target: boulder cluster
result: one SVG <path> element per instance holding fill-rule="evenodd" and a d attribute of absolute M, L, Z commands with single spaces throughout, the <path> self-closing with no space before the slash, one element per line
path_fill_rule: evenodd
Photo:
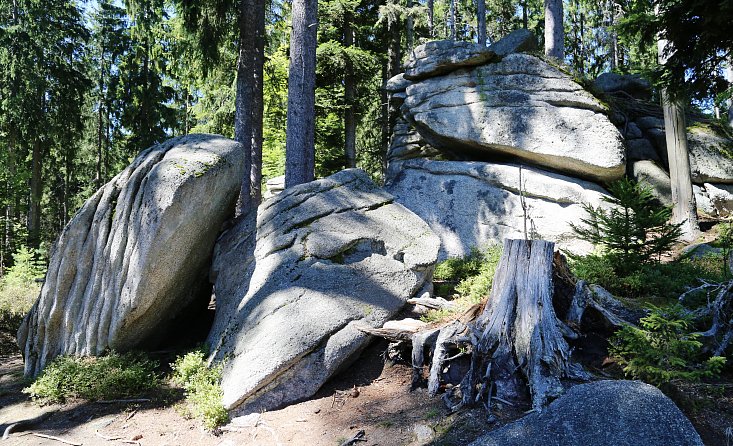
<path fill-rule="evenodd" d="M 222 362 L 224 406 L 236 413 L 252 413 L 280 407 L 312 396 L 330 377 L 350 364 L 370 340 L 363 327 L 380 328 L 412 298 L 431 292 L 433 270 L 437 259 L 468 254 L 471 249 L 511 238 L 547 239 L 573 252 L 588 252 L 592 247 L 573 233 L 571 226 L 585 216 L 583 205 L 606 206 L 606 185 L 628 173 L 651 185 L 662 203 L 670 203 L 663 122 L 659 107 L 649 102 L 650 86 L 634 76 L 604 75 L 594 83 L 595 97 L 561 66 L 537 54 L 535 37 L 523 29 L 486 48 L 468 42 L 435 41 L 415 48 L 403 72 L 385 85 L 400 113 L 393 129 L 384 189 L 374 184 L 362 170 L 350 169 L 319 180 L 282 190 L 282 181 L 267 182 L 280 193 L 270 195 L 252 214 L 232 219 L 243 171 L 244 152 L 241 144 L 215 135 L 192 135 L 173 139 L 144 151 L 127 168 L 93 195 L 65 228 L 52 250 L 48 272 L 39 299 L 23 322 L 17 338 L 24 354 L 26 375 L 35 376 L 57 355 L 98 355 L 108 351 L 158 347 L 181 315 L 215 304 L 216 312 L 207 340 L 212 362 Z M 688 130 L 695 187 L 700 209 L 717 217 L 733 213 L 733 144 L 710 123 L 698 121 Z M 564 407 L 559 399 L 541 420 L 553 429 L 565 429 L 567 423 L 551 418 Z M 475 444 L 514 444 L 503 438 L 519 438 L 508 428 Z M 653 390 L 630 383 L 629 391 L 643 400 Z M 568 409 L 579 428 L 586 426 L 572 399 Z M 598 442 L 619 442 L 598 437 Z"/>

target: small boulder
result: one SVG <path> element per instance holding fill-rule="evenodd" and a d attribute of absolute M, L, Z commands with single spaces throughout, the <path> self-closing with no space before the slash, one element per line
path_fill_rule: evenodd
<path fill-rule="evenodd" d="M 594 82 L 594 87 L 606 93 L 612 93 L 622 91 L 629 94 L 634 97 L 640 99 L 648 99 L 651 95 L 651 85 L 648 81 L 637 75 L 625 75 L 609 72 L 598 76 Z"/>
<path fill-rule="evenodd" d="M 412 84 L 412 81 L 404 78 L 404 73 L 401 73 L 393 77 L 388 80 L 385 85 L 385 90 L 390 93 L 395 93 L 404 92 L 408 86 Z"/>
<path fill-rule="evenodd" d="M 697 125 L 688 129 L 688 141 L 690 153 L 690 162 L 693 182 L 699 184 L 706 183 L 718 183 L 733 184 L 733 141 L 706 126 Z"/>
<path fill-rule="evenodd" d="M 691 423 L 669 398 L 655 387 L 636 381 L 600 381 L 574 386 L 563 396 L 554 401 L 543 412 L 530 414 L 519 420 L 492 431 L 472 442 L 470 446 L 576 446 L 599 445 L 630 446 L 640 445 L 649 446 L 703 446 L 703 442 Z"/>
<path fill-rule="evenodd" d="M 733 213 L 733 185 L 721 184 L 715 184 L 705 183 L 704 187 L 715 211 L 719 217 L 727 218 Z"/>
<path fill-rule="evenodd" d="M 445 74 L 460 68 L 484 64 L 498 56 L 490 49 L 471 42 L 446 40 L 438 40 L 425 43 L 416 47 L 411 53 L 408 61 L 405 66 L 404 78 L 411 81 L 415 81 Z"/>
<path fill-rule="evenodd" d="M 630 161 L 645 160 L 649 160 L 661 162 L 660 158 L 651 143 L 646 139 L 640 138 L 642 139 L 635 139 L 627 140 L 626 144 L 627 146 L 627 159 Z"/>
<path fill-rule="evenodd" d="M 394 197 L 375 185 L 362 170 L 349 169 L 323 179 L 289 188 L 260 206 L 256 217 L 244 218 L 221 236 L 217 244 L 211 275 L 215 282 L 216 318 L 208 339 L 214 362 L 223 361 L 222 385 L 224 406 L 242 414 L 274 409 L 311 396 L 332 376 L 349 364 L 367 343 L 370 337 L 357 328 L 365 323 L 379 328 L 402 308 L 408 300 L 430 285 L 440 241 L 425 222 L 401 205 L 394 202 Z"/>
<path fill-rule="evenodd" d="M 533 33 L 527 29 L 521 28 L 510 33 L 506 36 L 489 46 L 489 50 L 493 51 L 497 56 L 502 57 L 514 53 L 524 52 L 536 50 L 538 47 L 537 39 Z"/>
<path fill-rule="evenodd" d="M 244 150 L 237 142 L 216 135 L 191 135 L 172 139 L 141 152 L 129 166 L 89 198 L 62 232 L 52 251 L 48 271 L 38 300 L 24 320 L 18 334 L 18 342 L 24 354 L 26 375 L 35 376 L 57 355 L 98 355 L 109 349 L 122 351 L 144 347 L 154 347 L 175 317 L 188 307 L 203 292 L 205 310 L 209 295 L 207 273 L 214 244 L 223 222 L 232 215 L 243 171 Z"/>

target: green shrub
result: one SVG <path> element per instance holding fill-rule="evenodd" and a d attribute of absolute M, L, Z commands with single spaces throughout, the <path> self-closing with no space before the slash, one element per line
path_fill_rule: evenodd
<path fill-rule="evenodd" d="M 45 270 L 34 252 L 22 245 L 14 255 L 14 264 L 0 280 L 0 329 L 12 332 L 17 331 L 23 318 L 28 312 L 39 295 L 41 287 L 34 279 L 43 277 Z"/>
<path fill-rule="evenodd" d="M 458 257 L 447 259 L 437 264 L 434 277 L 439 280 L 446 280 L 453 284 L 438 284 L 435 291 L 437 295 L 445 296 L 455 291 L 459 296 L 452 301 L 454 307 L 449 310 L 430 310 L 422 319 L 427 322 L 433 322 L 463 311 L 482 300 L 489 293 L 498 263 L 501 257 L 502 249 L 500 245 L 493 245 L 483 250 L 473 248 L 468 256 L 462 258 Z"/>
<path fill-rule="evenodd" d="M 186 393 L 189 415 L 201 419 L 207 428 L 212 429 L 228 421 L 228 414 L 222 403 L 223 392 L 220 386 L 222 366 L 208 367 L 205 359 L 206 353 L 201 350 L 197 350 L 179 357 L 171 366 L 173 370 L 172 381 L 176 384 L 182 386 Z"/>
<path fill-rule="evenodd" d="M 697 340 L 700 335 L 691 332 L 691 317 L 679 304 L 665 309 L 652 306 L 650 315 L 641 319 L 639 328 L 628 325 L 617 332 L 611 340 L 610 354 L 621 364 L 626 375 L 657 385 L 676 379 L 697 381 L 704 377 L 713 377 L 719 374 L 725 362 L 724 357 L 714 357 L 703 359 L 701 351 L 702 343 Z"/>
<path fill-rule="evenodd" d="M 725 279 L 720 268 L 720 255 L 711 255 L 699 258 L 688 258 L 669 263 L 647 264 L 638 265 L 636 269 L 625 276 L 617 273 L 612 264 L 612 260 L 603 255 L 592 254 L 585 256 L 571 256 L 570 261 L 571 268 L 576 277 L 602 286 L 614 295 L 631 298 L 664 299 L 675 299 L 690 286 L 697 284 L 699 279 L 718 282 Z"/>
<path fill-rule="evenodd" d="M 160 381 L 155 371 L 158 364 L 137 353 L 119 354 L 112 352 L 105 356 L 99 357 L 83 357 L 61 356 L 56 358 L 48 364 L 42 373 L 24 392 L 30 394 L 32 398 L 44 403 L 57 403 L 76 398 L 91 400 L 107 400 L 134 397 L 159 387 Z"/>
<path fill-rule="evenodd" d="M 626 276 L 634 272 L 640 265 L 650 263 L 672 247 L 678 240 L 681 235 L 681 224 L 670 224 L 671 208 L 658 205 L 649 187 L 625 178 L 611 184 L 608 189 L 614 197 L 604 197 L 603 200 L 612 205 L 606 209 L 602 207 L 595 208 L 588 204 L 584 204 L 584 208 L 588 214 L 588 218 L 582 219 L 583 227 L 572 225 L 574 232 L 581 238 L 605 249 L 604 255 L 615 272 L 620 276 Z"/>

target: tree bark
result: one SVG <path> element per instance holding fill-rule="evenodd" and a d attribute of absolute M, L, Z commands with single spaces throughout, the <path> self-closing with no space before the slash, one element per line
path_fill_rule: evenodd
<path fill-rule="evenodd" d="M 352 168 L 356 167 L 356 127 L 355 106 L 356 86 L 355 84 L 353 62 L 347 53 L 345 63 L 344 86 L 344 97 L 345 101 L 344 120 L 344 131 L 346 163 L 348 168 Z M 353 46 L 353 30 L 351 26 L 351 14 L 347 13 L 344 18 L 344 45 L 347 49 Z"/>
<path fill-rule="evenodd" d="M 429 37 L 434 37 L 434 0 L 427 0 L 428 16 L 428 25 Z"/>
<path fill-rule="evenodd" d="M 450 18 L 450 39 L 455 41 L 457 36 L 456 23 L 456 0 L 450 0 L 449 10 Z"/>
<path fill-rule="evenodd" d="M 544 4 L 545 10 L 545 55 L 564 61 L 564 45 L 563 10 L 563 4 L 562 0 L 545 0 Z"/>
<path fill-rule="evenodd" d="M 726 79 L 730 84 L 729 88 L 733 88 L 733 55 L 728 58 L 726 72 L 725 70 L 726 75 Z M 728 113 L 727 119 L 729 126 L 733 128 L 733 96 L 728 100 L 728 104 L 727 115 Z"/>
<path fill-rule="evenodd" d="M 265 49 L 266 40 L 265 31 L 265 16 L 266 2 L 262 0 L 256 0 L 252 13 L 254 21 L 255 44 L 253 54 L 253 72 L 254 76 L 251 108 L 252 122 L 250 186 L 251 208 L 257 208 L 261 201 L 262 195 L 262 161 L 264 100 L 263 96 Z"/>
<path fill-rule="evenodd" d="M 699 228 L 697 220 L 696 204 L 692 185 L 684 110 L 680 103 L 670 96 L 666 88 L 661 89 L 661 104 L 664 112 L 665 132 L 671 184 L 671 191 L 673 206 L 672 222 L 676 224 L 682 224 L 682 239 L 686 241 L 693 241 L 699 233 Z M 667 41 L 660 39 L 658 43 L 658 59 L 661 66 L 667 62 L 665 52 L 667 48 Z"/>
<path fill-rule="evenodd" d="M 291 39 L 287 115 L 286 158 L 285 188 L 314 180 L 315 148 L 315 83 L 318 0 L 292 0 L 292 26 Z"/>
<path fill-rule="evenodd" d="M 260 0 L 242 0 L 240 4 L 239 17 L 239 51 L 237 67 L 236 95 L 235 100 L 235 140 L 243 144 L 244 154 L 244 174 L 241 184 L 235 212 L 236 216 L 246 215 L 256 203 L 252 196 L 259 196 L 259 181 L 257 187 L 253 187 L 253 171 L 257 170 L 257 161 L 253 159 L 253 155 L 261 154 L 262 114 L 262 64 L 264 60 L 262 34 L 261 28 L 264 27 L 264 2 Z"/>
<path fill-rule="evenodd" d="M 524 29 L 528 29 L 528 9 L 527 0 L 523 0 L 521 4 L 522 10 L 522 26 Z"/>
<path fill-rule="evenodd" d="M 477 0 L 477 10 L 478 38 L 478 43 L 482 46 L 486 46 L 487 40 L 486 17 L 486 5 L 485 0 Z"/>
<path fill-rule="evenodd" d="M 407 51 L 410 52 L 414 49 L 414 22 L 411 10 L 413 6 L 413 0 L 407 0 L 406 6 L 407 4 L 408 13 L 406 19 L 406 29 Z"/>
<path fill-rule="evenodd" d="M 397 75 L 401 72 L 401 28 L 400 24 L 392 24 L 390 30 L 391 37 L 388 49 L 387 66 L 387 79 Z M 385 152 L 385 163 L 386 161 L 386 154 L 390 144 L 394 128 L 399 112 L 398 103 L 389 95 L 387 102 L 387 122 L 386 133 L 388 138 L 387 145 Z"/>
<path fill-rule="evenodd" d="M 30 202 L 28 220 L 28 235 L 30 248 L 38 248 L 40 244 L 41 205 L 42 191 L 42 156 L 40 140 L 36 137 L 33 143 L 32 154 L 32 163 L 30 193 Z"/>

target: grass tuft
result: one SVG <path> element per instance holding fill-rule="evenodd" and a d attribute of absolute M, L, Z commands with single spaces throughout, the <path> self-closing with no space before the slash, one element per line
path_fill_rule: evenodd
<path fill-rule="evenodd" d="M 112 352 L 105 356 L 99 357 L 83 357 L 61 356 L 56 358 L 47 366 L 39 377 L 27 388 L 22 391 L 29 394 L 33 399 L 42 403 L 62 403 L 69 399 L 106 400 L 135 397 L 157 388 L 161 382 L 155 371 L 158 364 L 139 353 L 120 354 Z"/>
<path fill-rule="evenodd" d="M 229 418 L 227 412 L 222 403 L 223 392 L 220 383 L 222 366 L 208 367 L 205 359 L 206 355 L 203 350 L 196 350 L 177 358 L 171 366 L 173 370 L 172 382 L 183 387 L 186 393 L 187 405 L 185 411 L 185 415 L 202 420 L 206 428 L 213 429 L 227 422 Z"/>

